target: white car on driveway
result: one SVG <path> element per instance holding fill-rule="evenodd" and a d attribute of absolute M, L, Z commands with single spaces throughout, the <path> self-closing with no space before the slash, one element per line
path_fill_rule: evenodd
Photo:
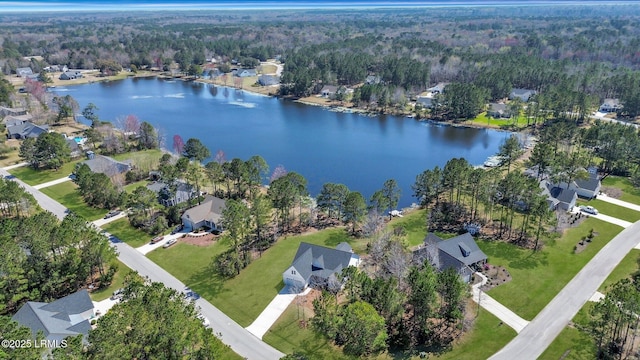
<path fill-rule="evenodd" d="M 592 206 L 580 206 L 580 210 L 588 214 L 597 215 L 599 214 L 598 210 Z"/>

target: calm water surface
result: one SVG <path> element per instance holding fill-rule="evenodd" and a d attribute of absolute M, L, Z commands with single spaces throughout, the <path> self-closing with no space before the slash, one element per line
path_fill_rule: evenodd
<path fill-rule="evenodd" d="M 500 144 L 509 133 L 494 130 L 459 128 L 429 124 L 402 117 L 386 116 L 369 117 L 364 115 L 333 112 L 320 108 L 205 84 L 149 78 L 107 82 L 55 88 L 60 95 L 70 94 L 77 100 L 82 110 L 90 101 L 97 105 L 101 120 L 112 121 L 133 114 L 155 126 L 165 138 L 165 147 L 172 149 L 172 137 L 178 133 L 185 141 L 189 138 L 198 138 L 214 153 L 223 149 L 228 160 L 237 157 L 245 160 L 256 154 L 263 156 L 272 169 L 281 164 L 288 170 L 300 173 L 307 178 L 311 195 L 316 196 L 324 182 L 344 183 L 353 191 L 360 191 L 367 198 L 388 179 L 395 178 L 402 188 L 401 208 L 416 201 L 410 187 L 419 173 L 438 165 L 442 167 L 451 158 L 464 157 L 472 164 L 481 164 L 490 156 L 496 153 Z"/>

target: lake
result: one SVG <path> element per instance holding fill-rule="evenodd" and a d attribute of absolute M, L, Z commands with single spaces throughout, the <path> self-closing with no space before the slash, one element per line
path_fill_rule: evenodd
<path fill-rule="evenodd" d="M 82 110 L 90 101 L 100 108 L 97 112 L 101 120 L 113 122 L 132 114 L 156 127 L 165 140 L 163 146 L 171 150 L 173 136 L 179 134 L 183 139 L 198 138 L 215 154 L 219 149 L 225 152 L 227 160 L 237 157 L 245 160 L 254 155 L 263 156 L 272 170 L 278 165 L 283 165 L 287 170 L 300 173 L 307 179 L 310 193 L 315 197 L 325 182 L 343 183 L 353 191 L 359 191 L 368 199 L 387 179 L 395 178 L 403 190 L 399 206 L 404 208 L 417 200 L 412 197 L 411 185 L 418 174 L 437 165 L 442 167 L 451 158 L 464 156 L 471 164 L 478 165 L 497 152 L 500 144 L 510 133 L 493 130 L 454 127 L 421 122 L 408 118 L 384 115 L 372 117 L 359 114 L 333 112 L 322 108 L 207 84 L 150 78 L 140 78 L 56 88 L 52 90 L 61 95 L 70 94 L 79 104 Z"/>

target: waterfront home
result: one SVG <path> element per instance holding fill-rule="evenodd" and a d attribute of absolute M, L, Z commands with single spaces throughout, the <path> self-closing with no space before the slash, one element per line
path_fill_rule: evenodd
<path fill-rule="evenodd" d="M 477 245 L 471 234 L 467 233 L 445 240 L 432 233 L 427 234 L 422 245 L 413 251 L 413 259 L 415 263 L 422 265 L 427 261 L 435 268 L 439 271 L 443 271 L 452 268 L 458 273 L 465 282 L 471 282 L 473 273 L 481 269 L 487 260 L 487 257 Z"/>
<path fill-rule="evenodd" d="M 186 210 L 182 216 L 182 223 L 184 228 L 188 230 L 196 230 L 204 227 L 213 230 L 222 231 L 222 222 L 221 224 L 223 210 L 225 209 L 225 200 L 212 196 L 208 196 L 201 204 Z"/>
<path fill-rule="evenodd" d="M 83 76 L 81 72 L 77 70 L 70 70 L 72 71 L 67 71 L 61 74 L 59 78 L 61 80 L 70 80 L 82 78 Z"/>
<path fill-rule="evenodd" d="M 258 79 L 258 83 L 262 86 L 269 86 L 276 85 L 280 84 L 280 77 L 275 75 L 260 75 Z"/>
<path fill-rule="evenodd" d="M 336 92 L 337 94 L 338 87 L 333 85 L 325 85 L 321 90 L 320 95 L 325 98 L 331 98 L 335 97 Z"/>
<path fill-rule="evenodd" d="M 238 77 L 246 77 L 257 76 L 257 73 L 255 69 L 238 69 L 235 73 L 234 75 Z"/>
<path fill-rule="evenodd" d="M 49 128 L 48 125 L 37 125 L 29 121 L 23 122 L 16 122 L 11 126 L 7 126 L 7 137 L 10 139 L 16 139 L 37 138 L 41 134 L 49 132 Z"/>
<path fill-rule="evenodd" d="M 335 249 L 327 247 L 302 242 L 299 246 L 298 250 L 289 268 L 283 272 L 283 281 L 286 286 L 299 290 L 305 289 L 307 286 L 316 287 L 332 287 L 332 285 L 340 286 L 341 284 L 338 278 L 342 270 L 350 266 L 359 266 L 360 262 L 359 256 L 353 253 L 352 248 L 345 242 L 339 244 Z"/>
<path fill-rule="evenodd" d="M 488 115 L 495 118 L 508 118 L 512 115 L 508 109 L 507 105 L 499 103 L 489 103 L 489 108 L 487 112 Z"/>
<path fill-rule="evenodd" d="M 18 68 L 16 69 L 16 73 L 18 77 L 22 77 L 24 78 L 30 75 L 32 75 L 34 74 L 31 68 L 29 67 L 21 67 L 23 68 Z"/>
<path fill-rule="evenodd" d="M 119 161 L 107 156 L 101 155 L 97 155 L 91 151 L 87 151 L 87 156 L 90 158 L 82 163 L 86 164 L 92 172 L 98 173 L 102 173 L 111 178 L 112 177 L 117 175 L 126 173 L 132 169 L 132 166 L 130 162 L 123 162 Z"/>
<path fill-rule="evenodd" d="M 196 192 L 192 186 L 182 181 L 178 180 L 175 187 L 175 192 L 172 192 L 169 186 L 163 182 L 157 181 L 147 185 L 146 187 L 158 195 L 158 202 L 167 207 L 183 203 L 196 196 Z"/>

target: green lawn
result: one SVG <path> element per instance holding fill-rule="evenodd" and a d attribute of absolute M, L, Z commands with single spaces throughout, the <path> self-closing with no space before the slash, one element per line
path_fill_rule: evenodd
<path fill-rule="evenodd" d="M 340 359 L 349 359 L 353 358 L 344 354 L 340 349 L 336 347 L 326 338 L 312 329 L 310 325 L 305 328 L 301 328 L 299 324 L 302 319 L 302 315 L 294 301 L 287 309 L 276 322 L 271 329 L 266 332 L 263 339 L 266 343 L 287 354 L 298 352 L 307 356 L 309 360 Z"/>
<path fill-rule="evenodd" d="M 571 360 L 596 359 L 596 347 L 593 338 L 587 333 L 578 329 L 576 326 L 566 326 L 559 335 L 544 352 L 539 359 L 544 360 L 553 360 L 562 359 Z M 572 321 L 579 327 L 583 327 L 587 325 L 589 320 L 589 312 L 593 306 L 593 303 L 587 302 L 574 318 Z"/>
<path fill-rule="evenodd" d="M 607 176 L 602 182 L 602 187 L 613 187 L 621 189 L 623 192 L 620 197 L 620 201 L 621 200 L 629 202 L 640 205 L 640 189 L 636 188 L 630 183 L 629 179 L 625 177 L 613 176 Z"/>
<path fill-rule="evenodd" d="M 41 189 L 42 192 L 53 199 L 59 202 L 73 212 L 88 220 L 94 220 L 102 218 L 108 211 L 104 209 L 95 208 L 87 205 L 77 191 L 76 192 L 77 185 L 71 181 L 66 182 Z"/>
<path fill-rule="evenodd" d="M 426 236 L 426 210 L 418 210 L 410 213 L 401 218 L 395 218 L 387 225 L 392 228 L 399 226 L 404 228 L 407 234 L 407 237 L 406 241 L 408 246 L 413 246 L 421 244 Z M 353 250 L 359 253 L 364 253 L 366 249 L 355 249 Z"/>
<path fill-rule="evenodd" d="M 75 168 L 75 165 L 82 160 L 77 160 L 64 164 L 59 170 L 35 170 L 27 166 L 16 168 L 9 171 L 10 173 L 26 183 L 30 185 L 36 185 L 44 183 L 65 177 L 71 174 Z"/>
<path fill-rule="evenodd" d="M 435 359 L 446 360 L 465 360 L 486 359 L 492 355 L 503 347 L 516 336 L 516 332 L 508 326 L 503 324 L 499 319 L 487 311 L 481 309 L 478 316 L 475 321 L 473 327 L 454 345 L 452 350 L 435 357 Z"/>
<path fill-rule="evenodd" d="M 94 291 L 90 293 L 91 301 L 100 301 L 108 298 L 112 295 L 115 290 L 123 287 L 124 280 L 126 275 L 130 270 L 126 265 L 116 259 L 112 262 L 111 266 L 117 265 L 118 269 L 113 278 L 112 282 L 109 287 Z"/>
<path fill-rule="evenodd" d="M 140 186 L 146 187 L 146 185 L 150 182 L 146 180 L 142 180 L 124 186 L 124 191 L 128 192 L 126 193 L 131 193 L 137 188 Z"/>
<path fill-rule="evenodd" d="M 531 321 L 548 303 L 602 247 L 621 231 L 621 227 L 595 219 L 591 218 L 584 221 L 580 226 L 570 229 L 559 239 L 548 242 L 542 250 L 538 252 L 521 249 L 516 246 L 502 242 L 478 242 L 479 247 L 487 254 L 489 263 L 506 267 L 512 276 L 512 281 L 490 290 L 488 294 L 523 318 Z M 598 234 L 585 250 L 578 254 L 574 254 L 573 248 L 592 228 Z"/>
<path fill-rule="evenodd" d="M 117 160 L 122 161 L 130 160 L 137 168 L 142 169 L 149 171 L 155 169 L 159 165 L 159 160 L 163 154 L 162 150 L 156 149 L 152 149 L 150 150 L 146 150 L 127 153 L 113 155 L 112 157 Z"/>
<path fill-rule="evenodd" d="M 504 128 L 510 128 L 516 126 L 519 128 L 523 128 L 527 126 L 527 120 L 525 116 L 521 115 L 515 120 L 509 118 L 505 119 L 498 119 L 488 116 L 486 112 L 483 112 L 470 121 L 473 125 L 474 124 L 487 127 Z M 532 120 L 529 121 L 532 122 Z"/>
<path fill-rule="evenodd" d="M 603 283 L 598 290 L 599 291 L 605 293 L 607 289 L 607 287 L 623 279 L 627 279 L 634 273 L 639 270 L 640 250 L 636 249 L 632 249 L 623 259 L 616 267 Z"/>
<path fill-rule="evenodd" d="M 147 243 L 151 240 L 152 236 L 140 230 L 135 228 L 131 225 L 126 217 L 101 226 L 103 229 L 115 236 L 124 242 L 128 244 L 133 247 L 138 247 L 143 245 Z"/>
<path fill-rule="evenodd" d="M 631 222 L 635 222 L 640 220 L 640 212 L 632 210 L 628 208 L 619 206 L 611 203 L 596 199 L 587 201 L 581 200 L 578 201 L 577 205 L 588 205 L 592 206 L 597 209 L 600 213 Z"/>

